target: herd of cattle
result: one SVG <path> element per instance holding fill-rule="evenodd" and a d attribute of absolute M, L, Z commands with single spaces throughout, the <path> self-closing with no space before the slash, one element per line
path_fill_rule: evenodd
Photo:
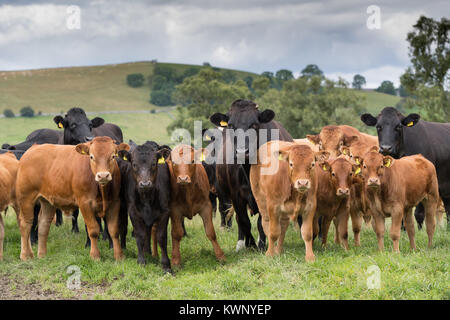
<path fill-rule="evenodd" d="M 323 127 L 319 134 L 296 140 L 274 119 L 275 113 L 271 110 L 260 111 L 253 101 L 235 100 L 226 114 L 217 113 L 209 117 L 216 133 L 224 137 L 222 148 L 226 148 L 229 131 L 269 129 L 266 141 L 257 141 L 258 162 L 253 164 L 248 161 L 248 149 L 232 148 L 234 157 L 244 157 L 244 163 L 205 162 L 206 149 L 180 144 L 173 148 L 150 141 L 138 146 L 132 141 L 123 144 L 122 129 L 99 118 L 89 119 L 81 108 L 71 108 L 64 117 L 58 116 L 53 119 L 60 130 L 40 129 L 32 132 L 25 141 L 16 145 L 3 144 L 0 156 L 0 210 L 6 210 L 10 204 L 16 212 L 21 235 L 21 260 L 33 258 L 32 243 L 38 242 L 38 257 L 45 257 L 50 226 L 56 214 L 56 225 L 62 224 L 62 213 L 72 215 L 73 231 L 78 232 L 77 216 L 80 208 L 86 227 L 87 241 L 92 259 L 100 259 L 97 242 L 101 233 L 109 240 L 116 260 L 122 260 L 130 216 L 138 251 L 138 263 L 145 264 L 145 253 L 157 256 L 160 245 L 162 268 L 171 273 L 171 265 L 181 265 L 180 242 L 186 233 L 183 221 L 199 213 L 203 222 L 206 235 L 211 242 L 217 259 L 224 260 L 225 256 L 216 238 L 213 217 L 218 201 L 222 227 L 231 227 L 231 216 L 235 211 L 238 230 L 237 250 L 247 246 L 265 250 L 267 235 L 269 244 L 265 255 L 272 256 L 282 252 L 285 233 L 290 222 L 298 223 L 305 244 L 307 261 L 315 260 L 312 242 L 318 235 L 325 247 L 331 221 L 335 226 L 335 241 L 348 250 L 348 220 L 351 219 L 355 245 L 359 247 L 362 222 L 371 223 L 377 237 L 380 251 L 384 248 L 385 217 L 392 217 L 390 232 L 394 252 L 399 252 L 399 241 L 402 225 L 406 229 L 411 248 L 415 250 L 413 208 L 419 229 L 425 220 L 429 248 L 438 222 L 442 217 L 438 208 L 442 200 L 447 216 L 447 229 L 449 225 L 450 199 L 450 124 L 422 121 L 417 114 L 403 115 L 391 107 L 385 107 L 377 117 L 365 113 L 360 119 L 367 125 L 376 127 L 379 136 L 372 136 L 345 125 Z M 258 214 L 258 242 L 252 237 L 249 214 Z M 171 222 L 172 247 L 172 264 L 167 253 L 167 233 L 169 218 Z M 0 260 L 3 255 L 4 224 L 0 213 Z M 277 162 L 278 168 L 273 174 L 265 174 L 263 170 Z M 277 129 L 277 140 L 273 137 L 270 129 Z"/>

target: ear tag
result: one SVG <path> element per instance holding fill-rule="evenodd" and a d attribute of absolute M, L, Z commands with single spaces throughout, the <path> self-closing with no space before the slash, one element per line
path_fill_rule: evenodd
<path fill-rule="evenodd" d="M 208 135 L 206 135 L 205 138 L 206 141 L 211 141 L 211 137 Z"/>
<path fill-rule="evenodd" d="M 408 123 L 407 126 L 410 127 L 414 125 L 413 121 L 412 121 Z"/>
<path fill-rule="evenodd" d="M 205 161 L 205 154 L 202 152 L 201 154 L 200 161 Z"/>
<path fill-rule="evenodd" d="M 81 150 L 81 154 L 85 154 L 87 153 L 83 150 Z"/>
<path fill-rule="evenodd" d="M 127 161 L 128 159 L 124 154 L 123 159 L 123 160 Z"/>
<path fill-rule="evenodd" d="M 342 152 L 345 156 L 347 154 L 347 150 L 345 149 L 344 148 Z"/>
<path fill-rule="evenodd" d="M 358 167 L 355 172 L 355 175 L 357 175 L 361 172 L 361 168 L 359 167 Z"/>
<path fill-rule="evenodd" d="M 359 158 L 356 158 L 355 161 L 355 163 L 359 165 L 360 163 Z"/>
<path fill-rule="evenodd" d="M 164 164 L 165 163 L 165 159 L 166 158 L 162 157 L 158 160 L 158 164 Z"/>
<path fill-rule="evenodd" d="M 384 166 L 389 168 L 391 165 L 391 160 L 389 159 L 388 158 L 385 164 L 386 165 Z"/>
<path fill-rule="evenodd" d="M 278 160 L 282 161 L 283 159 L 283 158 L 282 154 L 279 154 L 278 159 Z"/>
<path fill-rule="evenodd" d="M 220 126 L 225 127 L 229 124 L 225 121 L 220 121 Z"/>
<path fill-rule="evenodd" d="M 58 126 L 59 128 L 63 128 L 63 124 L 60 122 L 59 121 Z"/>
<path fill-rule="evenodd" d="M 326 165 L 322 165 L 324 166 L 322 167 L 324 171 L 327 171 L 327 169 Z"/>

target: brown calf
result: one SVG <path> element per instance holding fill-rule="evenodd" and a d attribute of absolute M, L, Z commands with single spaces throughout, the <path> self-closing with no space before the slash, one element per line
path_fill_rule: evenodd
<path fill-rule="evenodd" d="M 258 163 L 250 167 L 250 184 L 261 215 L 264 232 L 268 238 L 268 248 L 266 252 L 267 256 L 279 255 L 282 251 L 286 231 L 290 220 L 297 220 L 298 215 L 302 215 L 303 221 L 301 228 L 302 237 L 305 243 L 305 261 L 315 261 L 312 245 L 313 237 L 313 221 L 316 208 L 317 176 L 316 155 L 309 146 L 283 141 L 271 141 L 260 147 L 258 151 Z"/>
<path fill-rule="evenodd" d="M 2 211 L 6 210 L 9 205 L 12 205 L 17 214 L 19 211 L 16 203 L 15 190 L 16 178 L 19 162 L 16 158 L 14 154 L 9 152 L 0 155 L 0 260 L 4 259 L 3 258 L 3 243 L 5 234 L 4 229 L 4 224 L 2 215 Z"/>
<path fill-rule="evenodd" d="M 361 163 L 368 204 L 374 219 L 373 225 L 378 239 L 378 247 L 381 252 L 384 248 L 385 217 L 392 217 L 390 236 L 393 242 L 393 252 L 399 252 L 399 241 L 401 230 L 401 223 L 403 218 L 412 249 L 415 249 L 414 232 L 414 224 L 412 210 L 420 201 L 424 204 L 426 226 L 428 237 L 428 247 L 432 246 L 432 240 L 435 229 L 435 215 L 439 201 L 438 182 L 434 165 L 421 155 L 408 156 L 395 160 L 389 156 L 384 156 L 374 150 L 365 155 Z"/>
<path fill-rule="evenodd" d="M 348 233 L 347 229 L 352 193 L 352 186 L 354 182 L 355 171 L 357 168 L 344 157 L 339 158 L 319 163 L 318 179 L 319 181 L 317 195 L 317 206 L 315 220 L 322 216 L 322 246 L 326 246 L 328 232 L 331 221 L 335 220 L 336 232 L 335 241 L 343 246 L 345 250 L 348 250 Z M 359 229 L 357 236 L 359 240 Z"/>
<path fill-rule="evenodd" d="M 350 147 L 356 142 L 370 145 L 375 144 L 378 146 L 378 137 L 369 135 L 361 132 L 355 128 L 345 125 L 330 125 L 322 128 L 321 132 L 316 135 L 307 135 L 307 138 L 313 143 L 317 144 L 320 150 L 329 151 L 331 158 L 337 158 L 342 152 L 342 148 L 345 146 Z"/>
<path fill-rule="evenodd" d="M 92 141 L 75 146 L 43 144 L 34 146 L 28 150 L 20 160 L 16 185 L 16 194 L 20 209 L 21 252 L 20 259 L 25 260 L 34 256 L 31 247 L 29 237 L 33 219 L 33 208 L 36 201 L 41 200 L 41 211 L 39 219 L 39 226 L 38 257 L 45 257 L 47 249 L 47 242 L 50 225 L 57 207 L 63 210 L 73 211 L 77 206 L 81 209 L 91 242 L 90 256 L 95 260 L 101 259 L 97 244 L 99 226 L 95 217 L 105 217 L 113 243 L 115 260 L 121 260 L 123 256 L 118 237 L 118 217 L 120 202 L 119 196 L 120 182 L 120 173 L 115 158 L 119 150 L 129 150 L 129 145 L 122 143 L 118 147 L 110 137 L 96 137 Z"/>
<path fill-rule="evenodd" d="M 195 151 L 191 146 L 185 145 L 177 145 L 172 151 L 167 163 L 169 168 L 171 179 L 171 186 L 170 215 L 172 227 L 172 263 L 179 266 L 181 262 L 180 247 L 180 242 L 184 233 L 182 225 L 182 221 L 185 217 L 191 220 L 194 215 L 199 213 L 203 221 L 206 235 L 211 242 L 217 259 L 220 260 L 225 260 L 225 256 L 216 239 L 216 235 L 212 219 L 212 206 L 209 197 L 210 187 L 207 174 L 201 162 L 201 157 L 203 150 L 199 150 Z"/>

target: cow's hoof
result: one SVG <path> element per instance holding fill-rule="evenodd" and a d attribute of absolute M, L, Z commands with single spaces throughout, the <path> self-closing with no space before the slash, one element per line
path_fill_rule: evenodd
<path fill-rule="evenodd" d="M 238 240 L 236 247 L 236 252 L 238 252 L 243 249 L 245 248 L 245 241 L 243 240 Z"/>
<path fill-rule="evenodd" d="M 315 255 L 313 254 L 311 255 L 306 255 L 305 257 L 305 261 L 308 262 L 314 262 L 315 260 Z"/>

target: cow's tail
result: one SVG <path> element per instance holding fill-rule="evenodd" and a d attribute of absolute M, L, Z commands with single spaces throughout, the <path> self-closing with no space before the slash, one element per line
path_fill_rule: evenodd
<path fill-rule="evenodd" d="M 235 211 L 233 206 L 232 206 L 225 211 L 227 214 L 225 218 L 225 222 L 228 223 L 233 216 Z"/>

